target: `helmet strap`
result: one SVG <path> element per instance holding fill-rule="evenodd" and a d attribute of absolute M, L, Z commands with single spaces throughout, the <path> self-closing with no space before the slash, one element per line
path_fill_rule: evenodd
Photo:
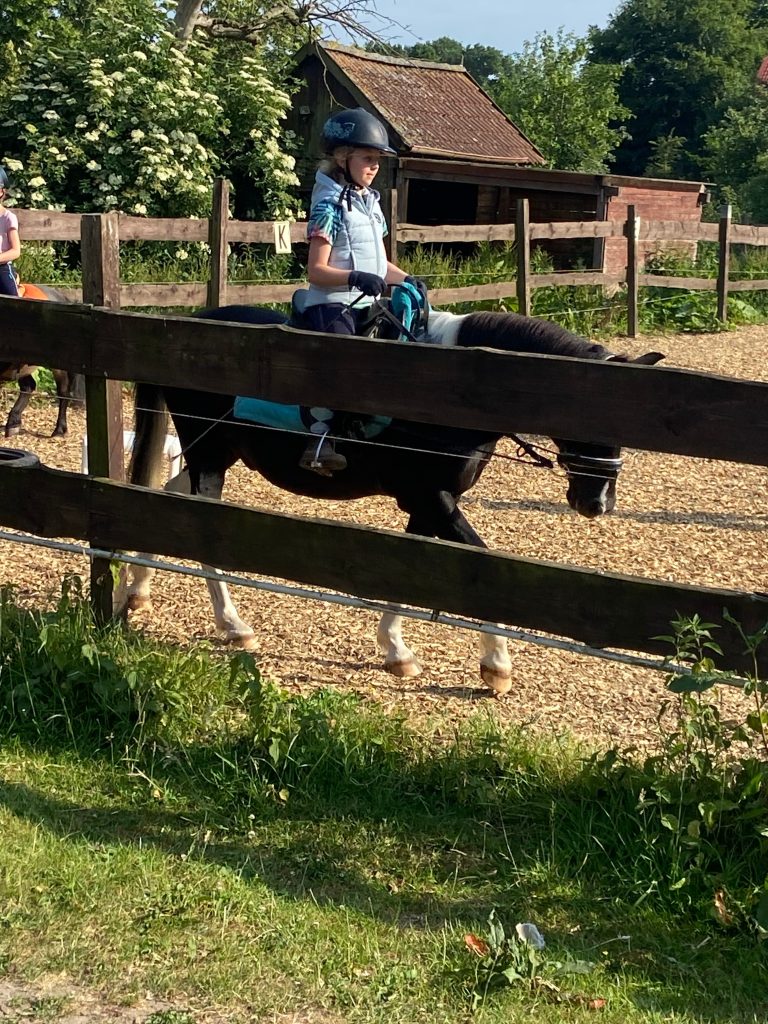
<path fill-rule="evenodd" d="M 342 170 L 346 182 L 350 185 L 357 189 L 361 189 L 364 187 L 352 177 L 349 167 L 349 156 L 346 157 Z"/>

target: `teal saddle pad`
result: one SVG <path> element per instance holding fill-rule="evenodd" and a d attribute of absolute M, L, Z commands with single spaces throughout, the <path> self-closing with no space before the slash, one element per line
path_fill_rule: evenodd
<path fill-rule="evenodd" d="M 235 399 L 233 416 L 237 419 L 282 430 L 307 434 L 312 421 L 306 408 L 298 405 L 289 405 L 248 397 L 239 396 Z M 354 424 L 354 434 L 366 440 L 377 436 L 392 423 L 390 417 L 361 415 L 352 417 Z"/>

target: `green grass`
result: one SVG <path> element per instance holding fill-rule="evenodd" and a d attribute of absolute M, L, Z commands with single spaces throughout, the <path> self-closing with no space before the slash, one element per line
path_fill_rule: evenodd
<path fill-rule="evenodd" d="M 101 632 L 90 624 L 76 581 L 69 581 L 54 613 L 26 612 L 6 593 L 0 610 L 0 967 L 30 979 L 55 971 L 124 1002 L 148 991 L 191 1008 L 214 1007 L 233 1019 L 266 1020 L 308 1009 L 307 1020 L 435 1024 L 472 1018 L 488 1023 L 593 1019 L 590 1000 L 607 1000 L 600 1018 L 612 1024 L 715 1021 L 750 1022 L 764 1019 L 767 968 L 748 900 L 765 882 L 765 850 L 750 827 L 717 832 L 682 866 L 686 853 L 653 808 L 645 768 L 501 728 L 487 712 L 456 733 L 438 721 L 418 728 L 359 699 L 328 690 L 292 698 L 262 679 L 250 656 L 223 659 L 202 647 L 180 652 L 114 627 Z M 511 977 L 525 950 L 510 937 L 517 921 L 535 922 L 548 940 L 530 979 Z M 713 893 L 722 887 L 734 919 L 725 924 L 711 915 Z M 494 946 L 484 958 L 466 948 L 467 932 Z M 502 942 L 489 921 L 492 912 L 507 932 Z"/>

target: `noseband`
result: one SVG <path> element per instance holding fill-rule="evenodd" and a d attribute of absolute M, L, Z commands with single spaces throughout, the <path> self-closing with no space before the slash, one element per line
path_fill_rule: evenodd
<path fill-rule="evenodd" d="M 560 450 L 556 461 L 565 470 L 568 475 L 592 475 L 607 479 L 616 480 L 623 465 L 623 460 L 619 457 L 603 457 L 591 456 L 567 450 Z"/>

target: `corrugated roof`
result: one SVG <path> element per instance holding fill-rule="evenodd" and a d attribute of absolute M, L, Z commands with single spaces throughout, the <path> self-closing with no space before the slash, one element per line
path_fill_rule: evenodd
<path fill-rule="evenodd" d="M 758 70 L 756 76 L 757 81 L 763 84 L 768 84 L 768 56 L 764 57 Z"/>
<path fill-rule="evenodd" d="M 529 165 L 545 164 L 543 156 L 470 76 L 464 67 L 419 60 L 388 57 L 333 43 L 316 44 L 316 52 L 326 64 L 336 65 L 398 134 L 411 155 L 419 154 Z"/>

